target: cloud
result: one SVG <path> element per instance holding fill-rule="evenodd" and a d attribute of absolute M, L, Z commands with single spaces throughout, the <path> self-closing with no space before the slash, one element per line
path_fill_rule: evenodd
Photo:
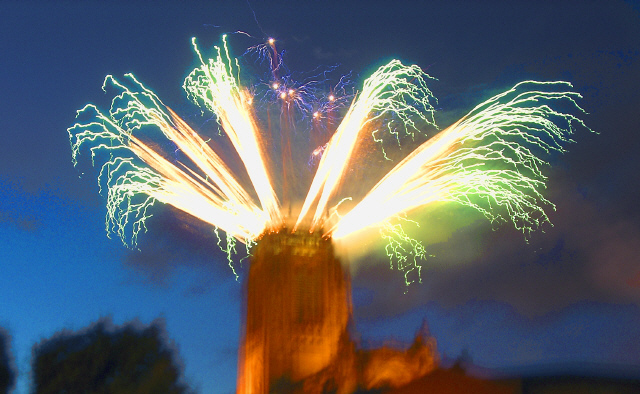
<path fill-rule="evenodd" d="M 38 196 L 27 192 L 23 189 L 19 180 L 17 181 L 0 178 L 0 224 L 5 223 L 15 226 L 24 231 L 33 232 L 38 230 L 42 225 L 42 219 L 36 209 Z"/>
<path fill-rule="evenodd" d="M 368 290 L 369 294 L 359 313 L 363 318 L 372 319 L 399 315 L 433 301 L 449 307 L 464 304 L 472 300 L 490 300 L 511 304 L 518 312 L 530 317 L 543 315 L 585 300 L 597 302 L 640 304 L 640 230 L 635 221 L 624 216 L 609 215 L 607 211 L 581 195 L 574 184 L 556 172 L 557 177 L 549 189 L 550 199 L 556 203 L 557 211 L 549 213 L 553 226 L 533 234 L 527 243 L 523 234 L 505 225 L 493 230 L 486 221 L 479 220 L 453 231 L 447 240 L 426 245 L 428 252 L 434 256 L 423 263 L 422 284 L 413 284 L 406 288 L 401 273 L 391 270 L 383 257 L 364 265 L 354 274 L 353 285 L 356 292 Z M 423 223 L 422 228 L 429 228 L 429 223 Z"/>
<path fill-rule="evenodd" d="M 227 258 L 218 245 L 219 241 L 212 226 L 202 222 L 189 215 L 168 206 L 158 207 L 153 216 L 147 221 L 148 232 L 140 234 L 138 241 L 138 249 L 127 252 L 123 261 L 124 265 L 139 273 L 146 282 L 163 287 L 170 285 L 173 277 L 182 267 L 198 273 L 196 280 L 187 291 L 188 294 L 199 294 L 204 293 L 220 282 L 233 276 L 233 270 L 228 266 Z M 239 255 L 243 255 L 244 245 L 238 242 L 237 247 Z M 242 265 L 236 263 L 238 271 L 242 269 Z"/>

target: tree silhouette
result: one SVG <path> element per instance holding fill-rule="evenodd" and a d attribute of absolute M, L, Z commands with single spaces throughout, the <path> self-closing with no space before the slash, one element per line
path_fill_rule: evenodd
<path fill-rule="evenodd" d="M 181 369 L 175 358 L 175 352 L 169 347 L 162 322 L 157 320 L 146 327 L 136 323 L 128 323 L 118 328 L 114 327 L 109 320 L 101 320 L 82 332 L 72 333 L 64 331 L 34 346 L 32 363 L 33 391 L 38 394 L 59 393 L 167 393 L 176 394 L 190 392 L 181 381 Z"/>
<path fill-rule="evenodd" d="M 13 386 L 16 378 L 12 363 L 12 359 L 9 352 L 10 338 L 7 332 L 0 326 L 0 394 L 6 394 Z"/>

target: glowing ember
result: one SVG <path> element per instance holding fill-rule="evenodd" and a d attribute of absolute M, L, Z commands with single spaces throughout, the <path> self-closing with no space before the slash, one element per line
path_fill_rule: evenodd
<path fill-rule="evenodd" d="M 188 75 L 183 86 L 189 99 L 214 115 L 245 168 L 251 187 L 247 188 L 209 144 L 130 73 L 125 84 L 107 75 L 105 82 L 119 91 L 106 114 L 90 103 L 77 112 L 80 120 L 69 129 L 74 165 L 82 148 L 88 148 L 94 165 L 96 160 L 102 161 L 98 182 L 107 195 L 106 232 L 117 234 L 127 246 L 135 246 L 155 201 L 171 205 L 223 231 L 227 240 L 225 249 L 231 259 L 236 240 L 249 246 L 265 233 L 282 231 L 289 226 L 292 231 L 320 232 L 326 237 L 343 238 L 366 228 L 377 227 L 388 244 L 386 249 L 392 263 L 406 274 L 420 268 L 418 260 L 426 257 L 426 250 L 420 242 L 407 236 L 398 223 L 414 210 L 436 201 L 456 202 L 473 208 L 492 221 L 511 223 L 527 234 L 549 220 L 544 210 L 554 206 L 541 194 L 546 179 L 540 169 L 547 163 L 540 157 L 553 151 L 562 152 L 572 133 L 574 124 L 584 126 L 581 120 L 570 114 L 553 109 L 557 103 L 582 111 L 575 100 L 581 97 L 567 82 L 523 82 L 481 104 L 460 120 L 422 144 L 386 173 L 364 197 L 347 208 L 342 202 L 354 196 L 341 195 L 341 186 L 348 182 L 354 153 L 370 141 L 376 141 L 385 159 L 391 142 L 424 137 L 426 125 L 435 127 L 433 97 L 426 84 L 430 77 L 417 66 L 405 66 L 395 59 L 375 71 L 351 101 L 334 133 L 309 150 L 310 163 L 318 164 L 296 219 L 289 224 L 291 206 L 284 208 L 274 189 L 274 175 L 269 165 L 269 147 L 254 107 L 261 99 L 254 94 L 255 88 L 240 84 L 240 62 L 230 55 L 224 36 L 223 47 L 215 47 L 215 57 L 205 60 L 193 39 L 194 50 L 201 64 Z M 273 38 L 253 49 L 268 58 L 273 80 L 265 82 L 274 97 L 282 102 L 281 118 L 291 119 L 295 111 L 314 122 L 329 121 L 340 115 L 336 110 L 348 100 L 347 94 L 342 99 L 332 90 L 322 102 L 313 103 L 311 89 L 305 85 L 297 86 L 276 73 L 282 66 Z M 167 158 L 150 140 L 149 129 L 161 132 L 191 163 Z M 284 154 L 291 151 L 289 129 L 296 126 L 293 121 L 280 121 Z M 282 199 L 289 200 L 289 191 L 284 189 Z M 290 186 L 284 178 L 285 189 Z"/>

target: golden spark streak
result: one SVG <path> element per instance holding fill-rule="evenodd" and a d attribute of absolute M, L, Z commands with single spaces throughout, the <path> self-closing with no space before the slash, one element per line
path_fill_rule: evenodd
<path fill-rule="evenodd" d="M 362 105 L 355 104 L 351 107 L 334 135 L 329 142 L 322 157 L 295 226 L 294 231 L 298 228 L 314 202 L 319 198 L 315 213 L 308 231 L 313 232 L 316 226 L 320 224 L 329 199 L 335 191 L 350 158 L 359 134 L 362 129 L 362 125 L 368 113 Z"/>
<path fill-rule="evenodd" d="M 438 176 L 438 168 L 428 166 L 452 149 L 452 145 L 460 138 L 461 130 L 457 129 L 458 122 L 427 141 L 411 153 L 380 180 L 371 190 L 353 209 L 343 216 L 327 233 L 336 238 L 341 238 L 373 225 L 382 224 L 392 217 L 397 216 L 425 204 L 442 199 L 444 195 L 446 180 Z"/>
<path fill-rule="evenodd" d="M 163 133 L 203 171 L 207 178 L 201 177 L 185 166 L 191 175 L 169 162 L 134 136 L 130 137 L 130 150 L 164 178 L 160 188 L 153 191 L 150 195 L 162 202 L 170 204 L 206 222 L 218 227 L 243 242 L 254 239 L 263 232 L 269 219 L 266 214 L 255 205 L 248 194 L 239 184 L 218 155 L 181 119 L 172 111 L 168 109 L 175 124 L 175 129 L 163 121 L 158 123 Z"/>
<path fill-rule="evenodd" d="M 572 86 L 565 82 L 545 82 L 523 81 L 509 90 L 482 103 L 460 120 L 420 146 L 385 175 L 359 203 L 326 232 L 337 238 L 344 237 L 370 226 L 383 224 L 390 219 L 435 201 L 453 201 L 474 208 L 492 221 L 511 221 L 514 226 L 527 234 L 549 219 L 542 206 L 551 204 L 541 193 L 546 179 L 539 168 L 547 163 L 536 155 L 535 150 L 564 152 L 563 144 L 572 140 L 566 137 L 572 133 L 572 121 L 584 126 L 582 121 L 571 115 L 553 110 L 547 103 L 556 100 L 567 100 L 580 109 L 574 100 L 581 95 L 570 91 L 551 91 L 527 89 L 528 86 L 543 87 Z"/>
<path fill-rule="evenodd" d="M 366 125 L 380 119 L 393 114 L 399 118 L 401 124 L 397 127 L 412 135 L 415 128 L 414 119 L 420 119 L 426 124 L 434 124 L 431 116 L 433 108 L 429 102 L 432 96 L 423 79 L 428 76 L 417 66 L 404 66 L 396 59 L 381 67 L 364 82 L 363 90 L 353 102 L 334 135 L 330 140 L 321 159 L 317 170 L 295 226 L 294 230 L 301 224 L 314 202 L 318 201 L 309 231 L 313 231 L 324 224 L 329 199 L 335 195 L 338 185 L 342 182 L 345 170 L 348 166 L 355 147 Z M 425 112 L 422 112 L 407 102 L 410 100 L 419 103 Z M 397 135 L 399 131 L 391 131 Z"/>
<path fill-rule="evenodd" d="M 211 181 L 221 189 L 221 192 L 226 199 L 234 201 L 234 205 L 245 206 L 251 211 L 258 210 L 250 197 L 237 181 L 224 162 L 196 132 L 191 129 L 188 125 L 169 108 L 167 108 L 176 127 L 175 129 L 166 124 L 160 124 L 164 134 L 177 145 L 179 149 L 189 157 L 205 174 Z"/>
<path fill-rule="evenodd" d="M 145 191 L 148 195 L 161 202 L 169 204 L 203 221 L 219 228 L 243 242 L 253 239 L 263 231 L 264 226 L 260 227 L 258 223 L 266 222 L 259 214 L 248 212 L 242 207 L 226 202 L 210 190 L 204 187 L 204 180 L 196 175 L 192 177 L 160 156 L 150 148 L 133 136 L 131 142 L 131 151 L 162 176 L 158 187 Z"/>
<path fill-rule="evenodd" d="M 255 122 L 248 107 L 249 95 L 246 91 L 241 90 L 233 74 L 234 69 L 226 44 L 226 36 L 223 35 L 224 55 L 220 47 L 216 47 L 217 57 L 205 62 L 196 45 L 195 38 L 191 40 L 201 62 L 201 67 L 195 69 L 185 80 L 184 88 L 195 102 L 202 101 L 206 107 L 215 113 L 222 128 L 230 139 L 245 166 L 263 208 L 268 214 L 270 218 L 268 225 L 270 229 L 275 230 L 279 229 L 283 222 L 283 217 L 280 211 L 278 200 L 272 186 L 265 163 L 261 141 Z"/>

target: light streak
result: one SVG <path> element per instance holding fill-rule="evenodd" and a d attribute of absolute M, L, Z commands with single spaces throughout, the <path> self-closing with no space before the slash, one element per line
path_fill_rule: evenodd
<path fill-rule="evenodd" d="M 234 69 L 237 73 L 239 67 L 237 63 L 235 69 L 226 44 L 226 36 L 223 36 L 223 49 L 215 47 L 218 56 L 205 62 L 195 42 L 195 38 L 191 40 L 202 66 L 192 71 L 186 79 L 183 86 L 188 96 L 197 104 L 202 105 L 215 114 L 223 129 L 229 138 L 244 164 L 264 210 L 268 213 L 270 220 L 267 224 L 271 230 L 275 230 L 282 226 L 283 220 L 279 207 L 278 201 L 268 174 L 260 145 L 260 137 L 249 108 L 245 105 L 247 98 L 248 90 L 242 90 L 233 74 Z"/>
<path fill-rule="evenodd" d="M 550 105 L 561 99 L 580 109 L 575 101 L 580 95 L 566 89 L 572 86 L 564 81 L 549 83 L 526 81 L 482 103 L 460 120 L 424 143 L 386 174 L 371 191 L 328 232 L 339 238 L 436 201 L 452 201 L 476 209 L 492 222 L 511 222 L 516 228 L 528 234 L 549 220 L 543 207 L 554 205 L 542 195 L 546 179 L 541 170 L 547 163 L 537 155 L 541 152 L 547 154 L 553 151 L 564 152 L 564 145 L 570 141 L 574 123 L 584 126 L 581 120 L 572 115 L 553 110 Z"/>
<path fill-rule="evenodd" d="M 363 90 L 355 99 L 324 152 L 297 221 L 295 229 L 301 224 L 313 203 L 318 200 L 309 231 L 313 231 L 322 227 L 324 216 L 329 200 L 335 193 L 349 162 L 355 146 L 366 126 L 386 116 L 394 115 L 398 118 L 399 129 L 393 129 L 390 123 L 388 128 L 397 137 L 400 131 L 413 135 L 417 130 L 413 115 L 428 124 L 434 125 L 433 114 L 434 108 L 428 100 L 434 96 L 427 87 L 425 79 L 426 76 L 418 66 L 404 66 L 398 60 L 394 60 L 379 69 L 364 82 Z M 409 101 L 414 101 L 421 106 L 409 105 Z M 376 141 L 383 141 L 377 137 Z"/>
<path fill-rule="evenodd" d="M 282 99 L 281 133 L 290 133 L 295 111 L 312 122 L 311 134 L 318 133 L 320 122 L 342 116 L 335 132 L 324 140 L 317 136 L 308 154 L 310 167 L 317 167 L 294 224 L 288 231 L 322 232 L 326 237 L 343 238 L 367 228 L 379 228 L 391 266 L 404 272 L 406 285 L 420 278 L 420 261 L 427 257 L 425 246 L 407 235 L 401 225 L 413 211 L 436 201 L 454 202 L 473 208 L 494 223 L 509 222 L 527 235 L 549 220 L 545 210 L 555 206 L 542 195 L 546 179 L 541 169 L 548 164 L 542 157 L 553 152 L 564 152 L 575 125 L 587 127 L 576 116 L 555 110 L 557 104 L 582 111 L 576 101 L 581 97 L 568 82 L 523 82 L 477 106 L 464 117 L 432 138 L 426 139 L 425 127 L 435 128 L 433 96 L 426 83 L 431 77 L 416 66 L 406 66 L 395 59 L 372 73 L 355 96 L 345 93 L 346 76 L 325 95 L 317 95 L 318 78 L 297 85 L 286 75 L 278 75 L 277 70 L 285 70 L 272 38 L 253 49 L 269 60 L 271 75 L 267 85 L 272 98 Z M 92 164 L 101 161 L 98 183 L 107 196 L 106 231 L 117 234 L 127 246 L 135 247 L 139 233 L 144 230 L 155 201 L 171 205 L 211 225 L 234 273 L 233 258 L 238 240 L 248 249 L 266 232 L 285 231 L 287 215 L 276 194 L 266 147 L 256 115 L 254 88 L 241 86 L 239 61 L 230 55 L 224 35 L 222 47 L 214 47 L 214 57 L 206 60 L 193 39 L 192 44 L 200 64 L 186 77 L 183 87 L 191 101 L 215 115 L 216 120 L 242 162 L 250 181 L 250 189 L 243 186 L 220 156 L 192 128 L 131 74 L 125 74 L 125 84 L 108 75 L 102 89 L 108 85 L 118 90 L 106 114 L 90 103 L 77 112 L 79 121 L 68 129 L 74 166 L 83 148 L 90 152 Z M 370 138 L 378 143 L 382 156 L 388 159 L 386 149 L 406 138 L 426 140 L 378 180 L 360 201 L 340 194 L 342 184 L 348 181 L 354 152 Z M 152 141 L 159 131 L 188 161 L 166 158 Z M 283 191 L 285 203 L 290 199 L 287 189 Z M 290 144 L 289 135 L 282 142 Z"/>

